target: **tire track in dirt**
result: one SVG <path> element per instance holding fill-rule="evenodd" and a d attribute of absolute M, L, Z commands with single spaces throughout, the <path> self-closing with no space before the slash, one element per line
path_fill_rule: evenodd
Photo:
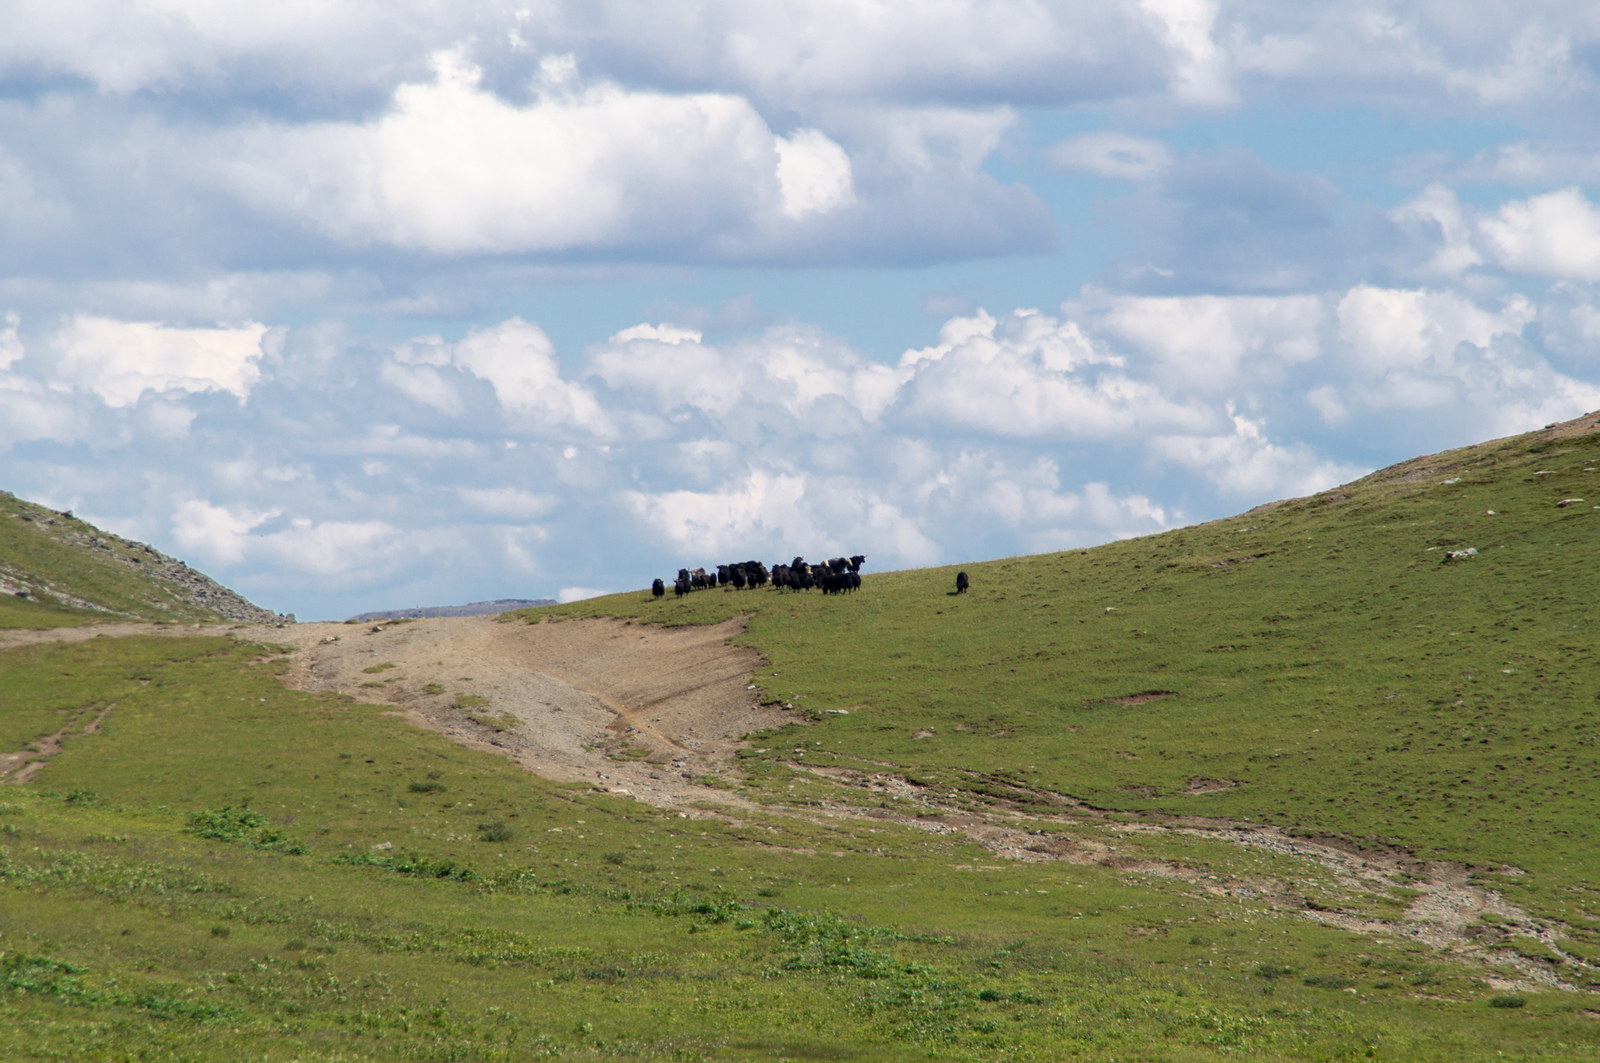
<path fill-rule="evenodd" d="M 94 705 L 82 706 L 74 710 L 61 710 L 68 718 L 66 723 L 53 733 L 37 738 L 21 751 L 0 752 L 0 785 L 18 785 L 28 783 L 49 758 L 59 753 L 67 739 L 99 733 L 100 726 L 115 706 L 115 702 L 98 706 Z M 86 716 L 90 718 L 79 727 Z"/>

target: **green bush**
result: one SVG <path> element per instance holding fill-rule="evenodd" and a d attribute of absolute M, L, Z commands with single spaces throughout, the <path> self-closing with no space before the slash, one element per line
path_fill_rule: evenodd
<path fill-rule="evenodd" d="M 491 822 L 479 824 L 480 840 L 488 842 L 503 842 L 512 840 L 514 832 L 502 819 Z"/>
<path fill-rule="evenodd" d="M 1496 1008 L 1521 1008 L 1525 1006 L 1526 1000 L 1520 996 L 1510 995 L 1501 995 L 1491 998 L 1488 1002 L 1488 1006 Z"/>
<path fill-rule="evenodd" d="M 1342 976 L 1322 974 L 1306 976 L 1303 980 L 1305 985 L 1320 988 L 1338 990 L 1349 988 L 1356 984 L 1353 980 Z"/>
<path fill-rule="evenodd" d="M 441 793 L 446 791 L 446 787 L 441 783 L 434 781 L 413 781 L 408 784 L 408 791 L 414 793 Z"/>

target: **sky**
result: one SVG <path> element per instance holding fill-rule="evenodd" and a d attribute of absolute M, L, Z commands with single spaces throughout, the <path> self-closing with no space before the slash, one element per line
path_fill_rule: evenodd
<path fill-rule="evenodd" d="M 307 619 L 499 598 L 573 598 L 643 586 L 684 566 L 866 553 L 867 573 L 1082 547 L 1194 523 L 1331 487 L 1407 457 L 1540 427 L 1600 407 L 1600 7 L 1591 3 L 930 0 L 439 2 L 435 0 L 11 0 L 0 45 L 0 487 L 179 556 L 265 607 Z"/>

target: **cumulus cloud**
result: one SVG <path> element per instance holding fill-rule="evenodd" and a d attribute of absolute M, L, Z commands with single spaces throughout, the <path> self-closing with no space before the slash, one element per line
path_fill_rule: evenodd
<path fill-rule="evenodd" d="M 412 564 L 429 553 L 439 535 L 433 531 L 407 532 L 384 521 L 318 521 L 303 517 L 293 518 L 285 529 L 263 531 L 261 526 L 282 514 L 282 510 L 258 511 L 245 506 L 216 505 L 201 498 L 178 502 L 173 513 L 172 529 L 177 542 L 191 555 L 207 563 L 225 566 L 270 565 L 320 579 L 336 579 L 347 586 L 388 573 L 405 564 Z"/>
<path fill-rule="evenodd" d="M 1471 217 L 1453 190 L 1435 181 L 1420 193 L 1388 213 L 1389 219 L 1404 230 L 1415 230 L 1417 242 L 1427 248 L 1427 257 L 1419 269 L 1423 274 L 1453 278 L 1485 261 L 1473 242 L 1475 235 Z"/>
<path fill-rule="evenodd" d="M 828 138 L 811 129 L 786 142 L 788 190 L 780 186 L 778 141 L 748 102 L 734 95 L 704 93 L 676 96 L 600 84 L 577 92 L 541 96 L 523 107 L 506 101 L 481 86 L 482 72 L 456 50 L 434 56 L 435 79 L 399 86 L 388 111 L 361 124 L 266 125 L 241 134 L 226 174 L 244 194 L 264 207 L 307 221 L 337 239 L 358 243 L 376 242 L 447 254 L 534 251 L 693 239 L 730 229 L 779 206 L 797 215 L 839 207 L 848 193 L 848 160 Z"/>
<path fill-rule="evenodd" d="M 811 552 L 813 557 L 859 550 L 888 555 L 904 564 L 927 563 L 939 557 L 939 547 L 904 513 L 869 483 L 755 469 L 740 480 L 716 491 L 625 492 L 621 498 L 641 523 L 687 556 L 737 556 L 742 561 L 750 553 L 774 556 Z"/>
<path fill-rule="evenodd" d="M 586 359 L 586 375 L 621 393 L 645 397 L 656 412 L 672 417 L 687 406 L 727 427 L 752 417 L 769 422 L 774 418 L 820 434 L 877 420 L 893 401 L 909 374 L 865 359 L 844 344 L 811 327 L 783 326 L 770 329 L 753 341 L 718 346 L 703 344 L 699 333 L 664 325 L 639 326 L 616 333 L 608 343 L 592 348 Z M 840 423 L 839 414 L 851 414 Z"/>
<path fill-rule="evenodd" d="M 1231 386 L 1246 358 L 1294 365 L 1316 358 L 1320 350 L 1319 331 L 1325 312 L 1322 298 L 1314 295 L 1274 296 L 1198 296 L 1158 298 L 1122 296 L 1096 291 L 1067 306 L 1089 318 L 1097 332 L 1156 357 L 1166 374 L 1176 374 L 1192 387 L 1202 391 Z"/>
<path fill-rule="evenodd" d="M 981 310 L 975 317 L 953 319 L 942 328 L 937 345 L 904 353 L 899 366 L 916 370 L 908 401 L 910 415 L 928 421 L 1013 436 L 1117 438 L 1168 425 L 1201 423 L 1207 415 L 1169 400 L 1155 385 L 1122 372 L 1122 360 L 1090 340 L 1077 323 L 1022 309 L 997 320 Z"/>
<path fill-rule="evenodd" d="M 1479 221 L 1480 232 L 1498 264 L 1511 271 L 1542 276 L 1600 281 L 1600 213 L 1576 187 L 1570 188 L 1503 204 L 1495 214 Z"/>
<path fill-rule="evenodd" d="M 1229 411 L 1234 431 L 1223 434 L 1159 437 L 1152 441 L 1153 454 L 1201 473 L 1229 495 L 1240 498 L 1265 499 L 1311 494 L 1365 475 L 1370 469 L 1325 459 L 1304 445 L 1287 447 L 1270 442 L 1261 423 L 1234 412 L 1230 404 Z"/>
<path fill-rule="evenodd" d="M 152 322 L 129 322 L 78 314 L 53 335 L 50 342 L 57 355 L 56 380 L 95 393 L 109 406 L 126 407 L 136 402 L 144 392 L 176 390 L 190 392 L 227 391 L 244 400 L 260 375 L 258 363 L 263 354 L 262 342 L 269 328 L 259 322 L 224 328 L 179 328 Z"/>
<path fill-rule="evenodd" d="M 1339 333 L 1357 362 L 1378 374 L 1417 368 L 1428 363 L 1446 364 L 1460 344 L 1487 345 L 1497 335 L 1516 334 L 1533 319 L 1533 308 L 1525 298 L 1513 296 L 1498 311 L 1486 309 L 1454 292 L 1417 289 L 1386 289 L 1363 285 L 1351 289 L 1340 300 L 1337 309 Z"/>
<path fill-rule="evenodd" d="M 786 138 L 780 137 L 774 141 L 778 157 L 776 173 L 781 193 L 783 214 L 797 220 L 807 214 L 829 212 L 855 201 L 850 160 L 842 148 L 816 129 L 799 129 Z"/>
<path fill-rule="evenodd" d="M 562 379 L 553 344 L 541 328 L 514 318 L 499 325 L 474 331 L 452 347 L 451 361 L 493 385 L 503 407 L 528 419 L 529 424 L 546 431 L 574 430 L 603 437 L 612 431 L 609 420 L 589 391 L 581 385 Z"/>

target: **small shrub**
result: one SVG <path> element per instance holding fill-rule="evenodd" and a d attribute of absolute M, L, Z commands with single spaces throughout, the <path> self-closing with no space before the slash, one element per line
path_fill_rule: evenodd
<path fill-rule="evenodd" d="M 383 662 L 361 669 L 365 674 L 376 674 L 398 666 L 392 662 Z"/>
<path fill-rule="evenodd" d="M 1002 994 L 996 990 L 992 989 L 985 989 L 979 992 L 978 997 L 979 1001 L 992 1002 L 996 1002 L 1003 999 Z"/>
<path fill-rule="evenodd" d="M 1489 999 L 1488 1006 L 1496 1008 L 1521 1008 L 1525 1006 L 1526 1000 L 1519 996 L 1511 995 L 1501 995 Z"/>
<path fill-rule="evenodd" d="M 230 928 L 218 925 L 212 927 L 210 932 L 214 936 L 220 938 L 227 938 L 231 932 Z"/>
<path fill-rule="evenodd" d="M 626 862 L 626 854 L 621 852 L 606 852 L 603 858 L 608 863 L 617 866 L 623 866 Z"/>
<path fill-rule="evenodd" d="M 25 811 L 24 806 L 18 803 L 0 802 L 0 815 L 20 815 Z"/>
<path fill-rule="evenodd" d="M 1356 983 L 1351 979 L 1339 975 L 1320 974 L 1307 976 L 1303 979 L 1304 985 L 1320 988 L 1338 990 L 1353 987 Z"/>
<path fill-rule="evenodd" d="M 440 793 L 445 792 L 446 788 L 442 783 L 431 781 L 411 781 L 408 786 L 408 791 L 414 793 Z"/>
<path fill-rule="evenodd" d="M 65 803 L 73 805 L 86 805 L 94 803 L 97 798 L 97 792 L 83 789 L 76 789 L 66 794 Z"/>
<path fill-rule="evenodd" d="M 490 699 L 480 695 L 470 694 L 460 694 L 455 698 L 454 706 L 458 708 L 466 708 L 481 707 L 490 704 Z"/>
<path fill-rule="evenodd" d="M 201 837 L 230 842 L 242 842 L 252 848 L 275 851 L 293 855 L 304 854 L 307 850 L 303 844 L 289 838 L 269 825 L 266 817 L 247 808 L 228 806 L 221 809 L 203 809 L 192 814 L 187 830 Z"/>
<path fill-rule="evenodd" d="M 1273 980 L 1293 973 L 1291 968 L 1262 963 L 1257 966 L 1255 970 L 1256 975 L 1267 980 Z"/>
<path fill-rule="evenodd" d="M 445 689 L 440 683 L 428 683 L 422 689 L 425 694 L 433 695 L 444 694 Z"/>
<path fill-rule="evenodd" d="M 514 832 L 502 819 L 487 823 L 479 824 L 480 840 L 487 842 L 504 842 L 512 840 Z"/>
<path fill-rule="evenodd" d="M 268 824 L 266 817 L 247 808 L 228 806 L 221 809 L 204 809 L 191 814 L 189 830 L 202 837 L 225 841 L 237 841 Z"/>

